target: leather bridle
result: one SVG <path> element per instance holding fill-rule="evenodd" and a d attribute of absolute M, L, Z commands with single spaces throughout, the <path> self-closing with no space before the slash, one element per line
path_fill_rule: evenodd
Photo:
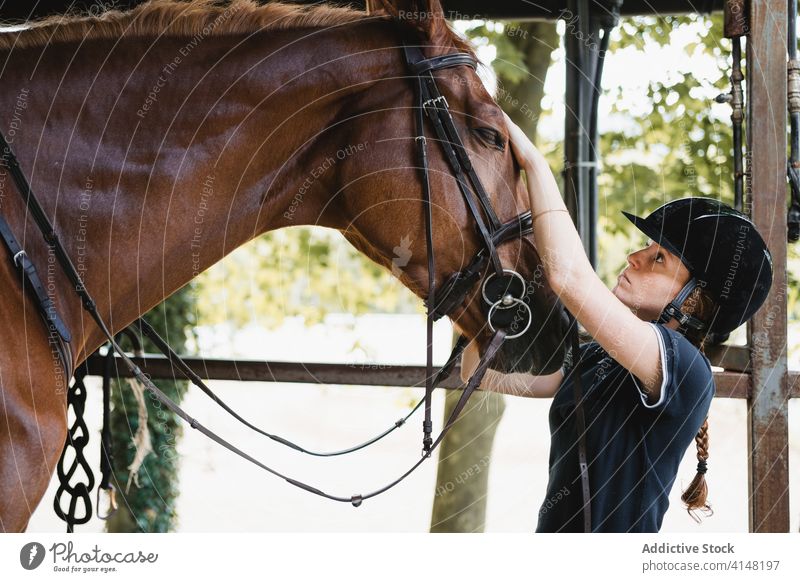
<path fill-rule="evenodd" d="M 433 75 L 433 71 L 466 65 L 475 69 L 477 65 L 475 58 L 467 53 L 454 53 L 426 59 L 420 47 L 404 43 L 403 47 L 406 64 L 416 81 L 415 134 L 425 216 L 428 270 L 428 295 L 425 301 L 427 309 L 426 325 L 427 343 L 426 367 L 425 416 L 423 423 L 423 455 L 430 456 L 432 441 L 431 401 L 433 388 L 433 321 L 451 313 L 463 303 L 468 293 L 479 282 L 488 265 L 489 271 L 481 286 L 481 297 L 487 309 L 487 324 L 496 336 L 504 328 L 504 339 L 513 339 L 522 336 L 532 323 L 532 311 L 528 304 L 527 286 L 523 277 L 513 270 L 503 268 L 497 252 L 497 246 L 514 238 L 520 238 L 532 231 L 530 210 L 505 223 L 501 223 L 493 209 L 491 202 L 474 168 L 451 116 L 446 98 L 440 92 Z M 477 230 L 482 246 L 465 268 L 451 275 L 445 282 L 441 290 L 436 290 L 436 274 L 429 167 L 425 129 L 425 117 L 430 121 Z M 525 319 L 522 323 L 515 307 L 524 309 Z M 499 321 L 493 323 L 492 318 L 497 315 Z"/>
<path fill-rule="evenodd" d="M 87 311 L 123 362 L 156 399 L 195 429 L 246 460 L 302 489 L 335 501 L 351 502 L 354 506 L 391 488 L 413 472 L 435 449 L 458 417 L 505 340 L 521 337 L 533 323 L 526 282 L 520 274 L 502 265 L 496 249 L 499 245 L 532 232 L 531 215 L 529 210 L 503 224 L 497 217 L 487 194 L 473 167 L 450 114 L 446 100 L 437 87 L 433 71 L 465 65 L 476 68 L 476 59 L 468 53 L 455 53 L 426 59 L 418 46 L 404 44 L 403 49 L 407 65 L 416 81 L 415 134 L 423 190 L 429 279 L 427 306 L 427 351 L 425 396 L 409 414 L 384 433 L 358 446 L 329 453 L 314 453 L 281 437 L 259 429 L 241 417 L 216 396 L 149 325 L 141 319 L 133 325 L 150 338 L 178 370 L 235 418 L 253 430 L 293 449 L 318 456 L 332 456 L 353 452 L 379 440 L 403 424 L 424 401 L 423 455 L 411 468 L 394 481 L 372 493 L 347 496 L 332 495 L 283 474 L 262 463 L 199 423 L 154 384 L 120 347 L 97 310 L 96 305 L 24 175 L 11 148 L 0 132 L 0 162 L 10 170 L 16 186 L 37 226 Z M 432 440 L 431 401 L 433 389 L 450 374 L 467 343 L 464 337 L 459 338 L 447 362 L 434 376 L 432 360 L 432 330 L 434 321 L 453 312 L 481 279 L 481 297 L 492 336 L 473 374 L 437 438 Z M 465 268 L 449 276 L 440 290 L 435 285 L 435 256 L 433 242 L 432 205 L 425 124 L 426 116 L 430 121 L 477 229 L 482 246 Z M 54 303 L 42 297 L 37 285 L 30 285 L 31 277 L 36 281 L 35 268 L 13 237 L 10 228 L 0 228 L 2 237 L 14 258 L 14 263 L 28 282 L 44 319 L 63 341 L 69 344 L 69 332 L 55 313 Z M 64 371 L 71 372 L 68 346 L 62 356 Z"/>
<path fill-rule="evenodd" d="M 518 272 L 502 267 L 496 247 L 509 240 L 522 237 L 532 232 L 531 211 L 526 211 L 506 223 L 501 223 L 494 212 L 489 198 L 473 167 L 450 114 L 446 98 L 439 92 L 432 71 L 464 65 L 476 68 L 476 59 L 468 53 L 456 53 L 425 59 L 420 47 L 404 44 L 404 52 L 407 66 L 417 79 L 416 136 L 425 210 L 428 257 L 429 293 L 425 303 L 427 307 L 427 345 L 425 415 L 423 423 L 423 456 L 431 456 L 431 394 L 435 385 L 432 370 L 432 325 L 435 320 L 450 313 L 463 303 L 468 293 L 480 279 L 488 263 L 489 271 L 481 286 L 481 297 L 487 310 L 487 325 L 494 334 L 489 348 L 500 338 L 500 342 L 522 336 L 531 325 L 533 317 L 525 280 Z M 431 121 L 440 144 L 480 235 L 482 247 L 466 268 L 450 276 L 440 292 L 435 289 L 435 258 L 433 246 L 432 204 L 428 172 L 427 140 L 424 133 L 425 115 Z M 577 320 L 569 311 L 572 360 L 573 392 L 576 418 L 577 444 L 582 495 L 582 516 L 584 532 L 591 532 L 591 498 L 589 485 L 585 422 Z M 488 366 L 497 350 L 487 349 L 480 361 L 476 374 Z M 464 178 L 469 179 L 485 219 L 481 215 Z M 473 375 L 464 393 L 468 399 L 474 379 Z M 524 309 L 524 325 L 519 322 L 519 307 Z M 458 342 L 449 362 L 453 359 L 459 347 Z"/>

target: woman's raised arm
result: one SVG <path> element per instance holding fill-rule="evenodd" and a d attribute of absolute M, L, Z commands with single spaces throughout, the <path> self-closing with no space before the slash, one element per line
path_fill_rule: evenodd
<path fill-rule="evenodd" d="M 657 331 L 648 323 L 640 319 L 610 291 L 594 271 L 584 251 L 582 243 L 564 203 L 553 175 L 546 160 L 517 125 L 505 115 L 510 139 L 515 156 L 526 173 L 528 193 L 530 198 L 535 242 L 543 263 L 545 274 L 551 287 L 565 306 L 609 355 L 634 375 L 655 402 L 659 399 L 662 380 L 662 365 Z"/>

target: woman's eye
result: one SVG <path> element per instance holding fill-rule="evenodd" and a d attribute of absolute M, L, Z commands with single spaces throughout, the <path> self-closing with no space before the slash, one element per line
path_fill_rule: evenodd
<path fill-rule="evenodd" d="M 657 261 L 658 259 L 662 259 L 662 263 L 663 261 L 663 255 L 660 253 L 658 253 L 656 257 Z"/>
<path fill-rule="evenodd" d="M 500 151 L 504 151 L 506 146 L 505 140 L 499 132 L 491 128 L 483 127 L 479 127 L 472 130 L 488 145 Z"/>

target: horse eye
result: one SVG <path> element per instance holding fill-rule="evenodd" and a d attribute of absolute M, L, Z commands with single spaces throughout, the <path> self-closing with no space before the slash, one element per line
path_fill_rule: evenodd
<path fill-rule="evenodd" d="M 505 141 L 499 131 L 489 127 L 478 127 L 472 129 L 487 145 L 504 152 L 506 145 Z"/>

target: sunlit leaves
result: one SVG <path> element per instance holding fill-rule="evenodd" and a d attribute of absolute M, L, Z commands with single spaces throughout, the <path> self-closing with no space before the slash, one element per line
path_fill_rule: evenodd
<path fill-rule="evenodd" d="M 314 227 L 293 227 L 269 233 L 240 248 L 200 276 L 198 283 L 198 310 L 202 322 L 208 324 L 228 322 L 241 326 L 253 321 L 267 327 L 279 326 L 286 317 L 302 316 L 309 325 L 320 322 L 329 312 L 363 313 L 372 312 L 413 313 L 422 311 L 421 302 L 385 270 L 362 256 L 338 232 Z"/>

